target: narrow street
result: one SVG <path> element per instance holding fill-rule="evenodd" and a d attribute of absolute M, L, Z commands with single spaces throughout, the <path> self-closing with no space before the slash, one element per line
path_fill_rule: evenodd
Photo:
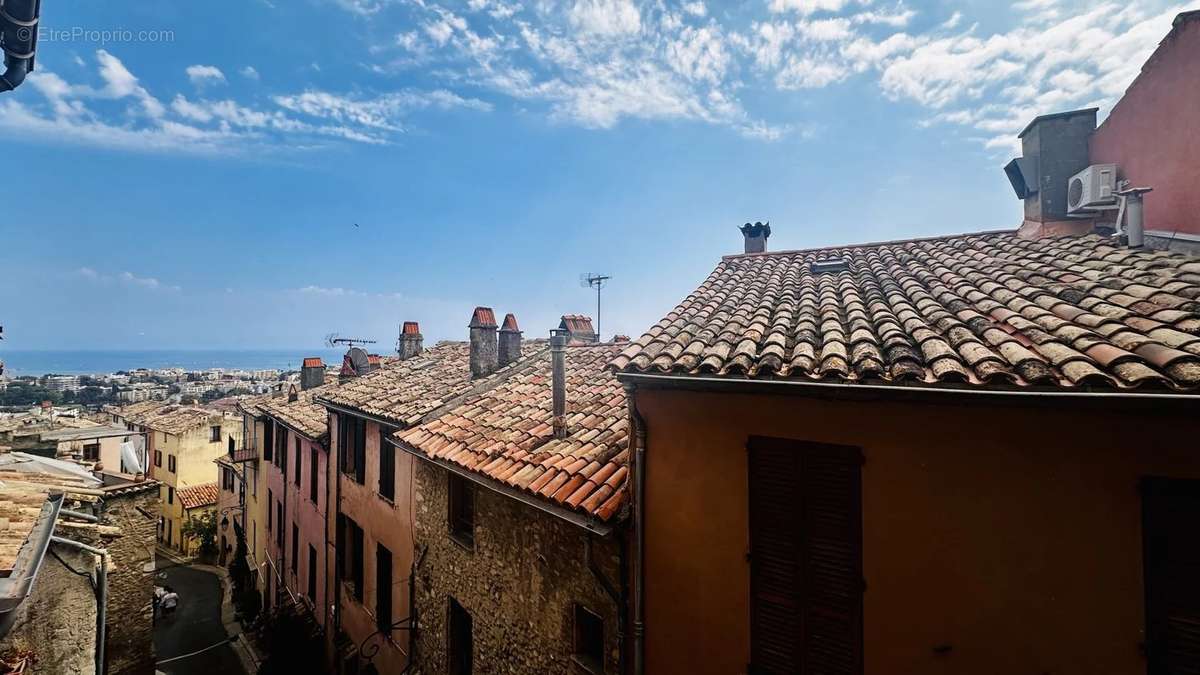
<path fill-rule="evenodd" d="M 160 576 L 156 583 L 173 587 L 179 598 L 178 608 L 173 616 L 159 616 L 156 622 L 154 638 L 159 672 L 168 675 L 208 675 L 215 673 L 244 675 L 245 671 L 231 644 L 225 644 L 202 651 L 228 638 L 221 619 L 222 587 L 220 579 L 214 573 L 182 565 L 176 565 L 160 558 Z M 170 660 L 190 654 L 195 654 L 176 660 Z"/>

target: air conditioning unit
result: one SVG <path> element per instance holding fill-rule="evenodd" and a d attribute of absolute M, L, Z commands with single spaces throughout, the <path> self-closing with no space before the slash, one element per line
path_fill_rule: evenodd
<path fill-rule="evenodd" d="M 1089 167 L 1070 178 L 1067 192 L 1068 213 L 1072 214 L 1113 207 L 1117 201 L 1115 194 L 1117 168 L 1115 164 L 1098 164 Z"/>

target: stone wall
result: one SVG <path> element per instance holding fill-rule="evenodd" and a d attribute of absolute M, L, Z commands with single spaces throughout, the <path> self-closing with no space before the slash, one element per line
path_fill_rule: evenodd
<path fill-rule="evenodd" d="M 155 660 L 151 601 L 153 593 L 154 572 L 145 570 L 148 564 L 152 571 L 155 557 L 157 490 L 152 487 L 141 491 L 105 497 L 104 523 L 120 527 L 122 536 L 105 540 L 102 545 L 109 551 L 115 569 L 109 574 L 106 659 L 109 675 L 153 675 Z"/>
<path fill-rule="evenodd" d="M 447 471 L 418 460 L 414 485 L 416 550 L 428 547 L 417 573 L 416 603 L 419 614 L 416 653 L 420 671 L 429 674 L 446 672 L 446 624 L 450 596 L 473 616 L 473 661 L 476 672 L 503 673 L 585 673 L 572 662 L 575 603 L 580 604 L 604 619 L 605 673 L 618 673 L 617 607 L 588 569 L 584 546 L 588 533 L 582 528 L 523 503 L 484 488 L 476 487 L 474 550 L 469 550 L 448 537 Z M 615 534 L 594 540 L 594 556 L 610 582 L 618 584 L 619 552 Z"/>
<path fill-rule="evenodd" d="M 37 658 L 30 673 L 52 675 L 79 675 L 95 673 L 96 600 L 89 578 L 72 572 L 66 565 L 79 572 L 90 573 L 94 568 L 92 555 L 59 545 L 52 545 L 50 550 L 62 560 L 47 552 L 32 593 L 18 608 L 15 623 L 0 644 L 0 656 L 12 649 L 23 651 L 32 650 Z"/>

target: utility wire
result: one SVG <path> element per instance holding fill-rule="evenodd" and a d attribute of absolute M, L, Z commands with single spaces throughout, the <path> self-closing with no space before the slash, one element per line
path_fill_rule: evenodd
<path fill-rule="evenodd" d="M 238 640 L 240 634 L 235 634 L 221 641 L 198 650 L 185 654 L 167 659 L 157 661 L 156 665 L 166 664 L 188 658 L 234 642 Z"/>

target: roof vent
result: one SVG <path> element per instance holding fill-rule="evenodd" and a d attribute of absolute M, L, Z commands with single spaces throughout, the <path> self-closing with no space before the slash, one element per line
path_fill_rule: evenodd
<path fill-rule="evenodd" d="M 849 271 L 849 263 L 843 258 L 827 258 L 825 259 L 813 261 L 810 266 L 810 270 L 814 274 L 837 273 Z"/>

